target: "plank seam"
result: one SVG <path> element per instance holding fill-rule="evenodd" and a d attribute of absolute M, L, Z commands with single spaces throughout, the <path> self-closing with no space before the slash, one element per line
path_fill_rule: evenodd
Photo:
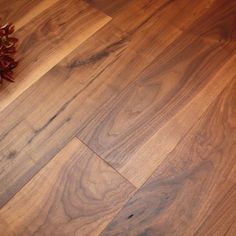
<path fill-rule="evenodd" d="M 110 167 L 120 176 L 126 181 L 133 187 L 134 187 L 135 190 L 140 189 L 138 188 L 133 184 L 124 176 L 115 168 L 109 163 L 100 156 L 97 152 L 92 149 L 85 143 L 75 135 L 75 139 L 76 138 L 84 145 L 93 153 L 100 159 Z"/>

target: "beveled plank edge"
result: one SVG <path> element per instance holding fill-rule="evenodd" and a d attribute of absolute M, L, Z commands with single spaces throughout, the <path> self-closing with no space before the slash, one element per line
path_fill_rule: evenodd
<path fill-rule="evenodd" d="M 108 162 L 104 159 L 90 147 L 85 143 L 76 136 L 78 135 L 75 135 L 73 139 L 76 139 L 85 146 L 87 146 L 85 147 L 89 150 L 100 159 L 108 166 L 112 169 L 121 177 L 132 186 L 133 186 L 134 189 L 139 189 L 131 182 L 115 168 Z"/>

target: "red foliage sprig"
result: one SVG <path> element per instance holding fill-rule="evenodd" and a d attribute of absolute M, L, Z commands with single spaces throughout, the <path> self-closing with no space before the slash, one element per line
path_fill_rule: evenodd
<path fill-rule="evenodd" d="M 13 69 L 17 66 L 18 62 L 14 59 L 14 55 L 16 52 L 16 44 L 19 40 L 16 38 L 11 36 L 14 31 L 14 26 L 11 24 L 7 24 L 3 26 L 0 25 L 0 82 L 4 81 L 2 80 L 4 79 L 9 81 L 12 82 L 14 81 L 13 76 Z"/>

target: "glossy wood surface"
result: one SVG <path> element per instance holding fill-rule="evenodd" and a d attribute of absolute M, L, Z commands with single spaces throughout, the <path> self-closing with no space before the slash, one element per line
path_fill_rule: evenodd
<path fill-rule="evenodd" d="M 16 26 L 16 36 L 20 39 L 17 56 L 21 61 L 15 72 L 16 83 L 3 83 L 0 87 L 0 235 L 7 236 L 27 235 L 66 236 L 103 235 L 206 236 L 236 236 L 236 168 L 235 122 L 236 118 L 236 1 L 202 0 L 197 1 L 179 0 L 132 0 L 128 1 L 88 0 L 48 1 L 0 0 L 0 17 L 6 22 L 13 22 Z"/>

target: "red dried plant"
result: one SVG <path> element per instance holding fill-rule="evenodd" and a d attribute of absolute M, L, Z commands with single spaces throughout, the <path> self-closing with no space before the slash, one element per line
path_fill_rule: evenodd
<path fill-rule="evenodd" d="M 4 79 L 8 81 L 13 82 L 14 81 L 13 76 L 13 69 L 17 66 L 18 62 L 14 59 L 14 56 L 16 52 L 16 44 L 19 40 L 11 36 L 14 31 L 14 26 L 11 24 L 7 24 L 3 26 L 0 25 L 0 82 L 4 81 L 2 80 Z"/>

